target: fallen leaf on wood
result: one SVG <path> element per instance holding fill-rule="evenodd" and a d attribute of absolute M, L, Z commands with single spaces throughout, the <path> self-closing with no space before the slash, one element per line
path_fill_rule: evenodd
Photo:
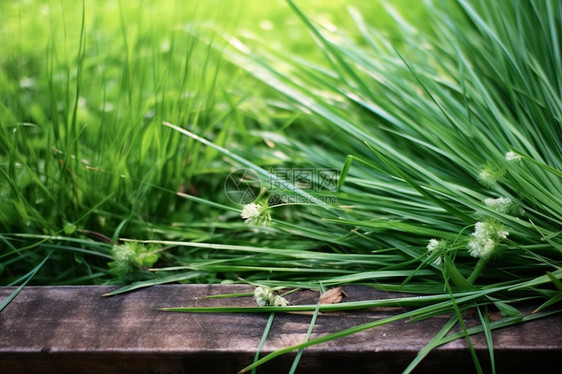
<path fill-rule="evenodd" d="M 345 292 L 342 287 L 338 287 L 328 290 L 320 296 L 318 303 L 321 304 L 333 304 L 338 303 L 342 300 L 343 296 L 348 296 Z"/>

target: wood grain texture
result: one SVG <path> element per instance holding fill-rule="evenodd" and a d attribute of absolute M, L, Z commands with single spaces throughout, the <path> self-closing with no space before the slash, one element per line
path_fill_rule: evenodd
<path fill-rule="evenodd" d="M 114 289 L 110 287 L 26 287 L 0 314 L 0 373 L 234 373 L 251 363 L 268 319 L 269 314 L 195 314 L 162 312 L 156 308 L 186 306 L 255 306 L 251 297 L 211 299 L 204 298 L 209 295 L 251 291 L 252 287 L 240 285 L 165 285 L 106 298 L 100 296 Z M 399 322 L 379 327 L 331 342 L 308 348 L 303 355 L 297 373 L 400 373 L 447 320 L 445 316 L 415 323 Z M 562 314 L 496 331 L 493 333 L 497 372 L 548 372 L 562 353 Z M 475 372 L 465 340 L 458 340 L 437 349 L 428 356 L 417 372 Z M 264 349 L 264 353 L 302 342 L 310 323 L 310 315 L 277 313 Z M 376 310 L 321 314 L 314 329 L 313 338 L 405 311 L 400 307 Z M 362 286 L 344 287 L 348 301 L 393 297 L 393 295 Z M 278 358 L 258 369 L 258 373 L 287 373 L 294 357 L 292 353 Z M 311 291 L 301 291 L 288 296 L 292 304 L 315 304 L 319 294 Z M 484 371 L 488 371 L 487 349 L 483 336 L 475 336 L 472 341 L 484 365 Z M 15 288 L 0 288 L 0 300 L 8 296 Z M 478 324 L 474 316 L 467 316 L 467 325 Z"/>

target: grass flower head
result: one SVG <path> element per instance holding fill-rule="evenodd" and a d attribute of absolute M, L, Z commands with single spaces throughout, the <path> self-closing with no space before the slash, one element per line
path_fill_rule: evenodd
<path fill-rule="evenodd" d="M 253 295 L 257 305 L 261 307 L 266 306 L 287 306 L 288 304 L 287 300 L 281 296 L 275 293 L 270 287 L 264 286 L 259 286 L 254 289 L 254 295 Z"/>
<path fill-rule="evenodd" d="M 279 295 L 276 295 L 273 300 L 272 306 L 277 306 L 284 307 L 288 305 L 288 303 L 286 299 Z"/>
<path fill-rule="evenodd" d="M 427 247 L 428 252 L 428 256 L 432 256 L 434 252 L 439 253 L 445 250 L 447 246 L 447 242 L 444 240 L 431 239 L 428 244 Z M 442 262 L 442 257 L 443 256 L 439 255 L 433 260 L 433 264 L 437 266 L 440 266 Z"/>
<path fill-rule="evenodd" d="M 271 216 L 269 211 L 269 207 L 265 199 L 262 203 L 250 203 L 245 205 L 242 210 L 241 216 L 246 224 L 259 225 L 264 225 L 271 220 Z"/>
<path fill-rule="evenodd" d="M 509 198 L 503 197 L 498 198 L 486 198 L 483 203 L 489 208 L 499 213 L 509 214 L 516 215 L 520 215 L 521 211 L 520 207 Z"/>
<path fill-rule="evenodd" d="M 478 178 L 480 182 L 484 185 L 489 187 L 494 186 L 505 173 L 504 169 L 491 166 L 492 165 L 486 165 L 480 172 Z"/>
<path fill-rule="evenodd" d="M 254 289 L 254 293 L 253 295 L 257 305 L 261 307 L 262 306 L 267 306 L 271 303 L 269 302 L 275 297 L 271 288 L 266 286 L 259 286 Z"/>
<path fill-rule="evenodd" d="M 515 152 L 510 151 L 505 154 L 505 157 L 508 162 L 517 162 L 521 160 L 521 156 L 515 153 Z"/>
<path fill-rule="evenodd" d="M 472 234 L 472 237 L 469 241 L 467 246 L 471 256 L 479 258 L 485 258 L 489 257 L 493 254 L 499 243 L 502 239 L 506 239 L 509 233 L 501 223 L 493 220 L 487 221 L 480 221 L 475 224 L 475 230 Z"/>
<path fill-rule="evenodd" d="M 127 242 L 121 245 L 117 245 L 113 247 L 112 254 L 114 260 L 108 263 L 111 273 L 120 277 L 126 276 L 131 273 L 140 268 L 151 267 L 159 258 L 157 251 L 150 247 L 147 247 L 139 243 L 133 242 Z"/>

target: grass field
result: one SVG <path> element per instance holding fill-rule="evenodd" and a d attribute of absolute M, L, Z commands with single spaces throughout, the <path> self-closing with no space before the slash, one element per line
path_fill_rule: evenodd
<path fill-rule="evenodd" d="M 276 288 L 319 288 L 361 282 L 383 290 L 421 294 L 418 313 L 405 312 L 405 318 L 423 318 L 453 311 L 454 316 L 408 371 L 433 347 L 444 343 L 447 331 L 459 322 L 467 338 L 471 334 L 462 323 L 462 311 L 476 307 L 482 318 L 482 331 L 527 320 L 516 308 L 520 300 L 533 300 L 540 306 L 532 319 L 558 311 L 562 287 L 562 193 L 562 73 L 561 69 L 562 8 L 557 1 L 530 2 L 472 1 L 368 3 L 358 1 L 304 2 L 211 1 L 207 2 L 27 1 L 1 3 L 0 115 L 0 285 L 41 284 L 122 284 L 117 293 L 155 284 L 174 282 L 197 283 L 243 282 Z M 500 309 L 506 319 L 492 325 L 486 316 L 489 308 Z M 448 302 L 433 302 L 435 295 L 444 295 Z M 474 354 L 476 369 L 482 370 Z"/>

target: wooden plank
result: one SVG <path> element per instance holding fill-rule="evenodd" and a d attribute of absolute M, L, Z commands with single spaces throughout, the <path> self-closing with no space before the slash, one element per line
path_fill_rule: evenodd
<path fill-rule="evenodd" d="M 108 298 L 100 297 L 114 287 L 26 287 L 0 315 L 0 373 L 234 373 L 252 362 L 269 315 L 209 314 L 192 314 L 161 312 L 156 308 L 182 306 L 255 305 L 252 298 L 205 299 L 209 295 L 252 291 L 251 287 L 240 285 L 167 285 L 154 287 Z M 415 323 L 400 322 L 376 328 L 332 342 L 308 348 L 303 355 L 297 373 L 400 373 L 422 348 L 446 322 L 446 316 Z M 498 372 L 547 372 L 555 364 L 562 351 L 562 315 L 556 316 L 493 332 Z M 465 341 L 459 340 L 436 349 L 423 363 L 417 372 L 475 372 Z M 303 341 L 310 322 L 310 315 L 277 314 L 263 351 L 267 353 Z M 341 313 L 326 313 L 319 316 L 312 336 L 319 336 L 402 312 L 402 308 L 387 309 Z M 344 287 L 348 297 L 345 301 L 392 297 L 393 295 L 362 286 Z M 294 358 L 293 354 L 279 357 L 257 371 L 264 373 L 287 373 Z M 316 302 L 318 294 L 311 291 L 301 291 L 288 296 L 293 304 L 310 304 Z M 487 350 L 483 336 L 476 336 L 472 341 L 488 372 Z M 0 300 L 8 296 L 15 288 L 0 288 Z M 476 324 L 475 317 L 467 316 L 467 324 Z"/>

